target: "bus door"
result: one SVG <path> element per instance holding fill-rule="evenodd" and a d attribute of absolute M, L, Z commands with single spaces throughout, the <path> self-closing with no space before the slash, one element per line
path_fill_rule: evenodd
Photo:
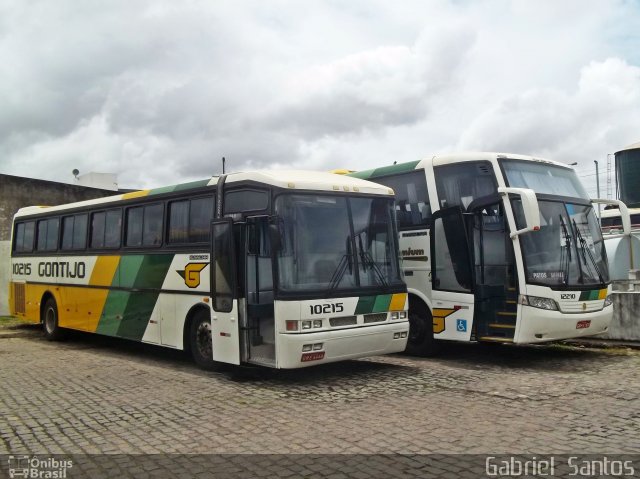
<path fill-rule="evenodd" d="M 246 218 L 245 250 L 246 252 L 244 282 L 246 319 L 243 323 L 244 329 L 244 341 L 247 352 L 247 362 L 269 366 L 276 366 L 275 334 L 274 289 L 272 256 L 268 216 L 260 216 Z"/>
<path fill-rule="evenodd" d="M 233 221 L 230 217 L 212 221 L 211 228 L 211 294 L 212 298 L 211 325 L 213 360 L 226 363 L 240 364 L 240 332 L 238 312 L 238 301 L 236 296 L 237 266 L 233 229 Z"/>
<path fill-rule="evenodd" d="M 517 278 L 512 243 L 506 221 L 502 199 L 496 194 L 474 200 L 467 209 L 471 215 L 469 229 L 473 244 L 473 257 L 476 307 L 475 316 L 476 335 L 478 339 L 508 341 L 514 337 L 517 314 Z"/>
<path fill-rule="evenodd" d="M 469 245 L 465 223 L 461 207 L 455 206 L 442 209 L 433 214 L 430 243 L 431 247 L 432 269 L 432 309 L 434 338 L 439 339 L 464 340 L 470 341 L 474 311 L 473 276 Z"/>

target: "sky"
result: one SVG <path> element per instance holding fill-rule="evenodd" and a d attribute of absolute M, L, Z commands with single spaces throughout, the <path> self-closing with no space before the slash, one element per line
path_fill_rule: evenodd
<path fill-rule="evenodd" d="M 595 160 L 600 163 L 601 196 L 606 196 L 606 156 L 640 140 L 640 0 L 254 0 L 153 1 L 123 0 L 0 0 L 0 173 L 72 183 L 72 171 L 116 173 L 120 188 L 147 188 L 204 178 L 221 173 L 221 157 L 226 157 L 228 171 L 273 168 L 328 170 L 336 168 L 365 169 L 459 151 L 496 151 L 529 154 L 568 163 L 577 162 L 577 172 L 595 198 Z"/>

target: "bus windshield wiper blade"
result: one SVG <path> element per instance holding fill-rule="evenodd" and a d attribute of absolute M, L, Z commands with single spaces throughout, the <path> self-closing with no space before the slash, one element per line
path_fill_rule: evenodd
<path fill-rule="evenodd" d="M 576 223 L 575 219 L 573 219 L 573 228 L 575 232 L 576 237 L 579 242 L 582 252 L 583 260 L 586 266 L 587 264 L 586 258 L 589 258 L 599 278 L 600 283 L 604 283 L 602 275 L 599 269 L 596 261 L 590 249 L 586 244 L 586 240 L 585 240 Z"/>
<path fill-rule="evenodd" d="M 364 231 L 357 235 L 358 237 L 358 244 L 360 252 L 360 258 L 362 262 L 364 271 L 368 265 L 374 272 L 383 286 L 388 286 L 388 283 L 379 267 L 369 252 L 364 250 L 364 247 L 362 241 L 362 235 Z"/>
<path fill-rule="evenodd" d="M 347 238 L 346 247 L 346 254 L 343 255 L 332 276 L 329 285 L 329 289 L 332 291 L 337 288 L 345 273 L 348 268 L 352 272 L 352 258 L 351 243 L 350 238 Z"/>
<path fill-rule="evenodd" d="M 568 283 L 570 269 L 571 257 L 571 237 L 568 231 L 567 227 L 561 214 L 560 213 L 559 217 L 565 240 L 566 254 L 564 250 L 561 250 L 560 264 L 560 268 L 562 268 L 564 285 L 566 286 Z"/>

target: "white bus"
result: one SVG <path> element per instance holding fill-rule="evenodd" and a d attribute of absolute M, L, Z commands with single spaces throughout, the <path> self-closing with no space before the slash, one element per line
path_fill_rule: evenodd
<path fill-rule="evenodd" d="M 259 171 L 224 175 L 197 182 L 52 207 L 25 207 L 15 215 L 12 236 L 12 280 L 10 284 L 10 306 L 14 315 L 34 323 L 42 322 L 46 338 L 59 339 L 66 328 L 87 331 L 190 351 L 197 364 L 210 369 L 218 362 L 235 364 L 248 363 L 277 368 L 293 368 L 405 350 L 408 330 L 406 287 L 401 278 L 392 190 L 370 182 L 333 174 L 287 171 Z"/>
<path fill-rule="evenodd" d="M 614 234 L 618 234 L 623 231 L 622 218 L 622 214 L 618 208 L 609 208 L 602 211 L 601 216 L 601 226 L 602 230 L 605 235 Z M 631 229 L 634 235 L 640 236 L 640 208 L 628 208 L 631 224 Z"/>
<path fill-rule="evenodd" d="M 534 343 L 598 334 L 607 330 L 612 317 L 609 274 L 604 244 L 592 202 L 622 204 L 616 201 L 591 200 L 572 169 L 565 164 L 521 155 L 489 153 L 465 153 L 456 155 L 436 156 L 419 161 L 352 173 L 349 175 L 383 184 L 395 190 L 397 220 L 400 232 L 400 246 L 409 297 L 410 335 L 407 350 L 410 354 L 426 355 L 437 351 L 440 340 Z"/>

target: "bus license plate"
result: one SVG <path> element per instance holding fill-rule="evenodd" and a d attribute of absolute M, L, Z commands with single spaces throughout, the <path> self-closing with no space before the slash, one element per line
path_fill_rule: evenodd
<path fill-rule="evenodd" d="M 576 325 L 576 329 L 585 329 L 590 327 L 591 321 L 592 320 L 581 320 L 583 321 L 578 321 Z"/>
<path fill-rule="evenodd" d="M 304 353 L 301 357 L 301 362 L 305 362 L 324 359 L 325 354 L 324 350 L 320 352 Z"/>

